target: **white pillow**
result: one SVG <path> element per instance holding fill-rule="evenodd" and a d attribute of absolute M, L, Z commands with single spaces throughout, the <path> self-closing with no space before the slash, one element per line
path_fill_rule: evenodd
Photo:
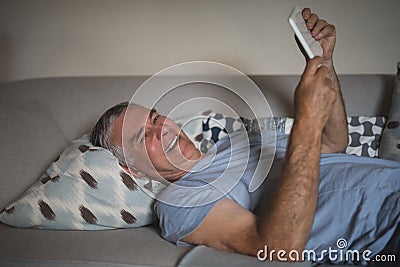
<path fill-rule="evenodd" d="M 136 179 L 125 172 L 116 159 L 108 150 L 93 146 L 89 140 L 89 135 L 85 135 L 79 139 L 73 141 L 67 149 L 60 155 L 59 159 L 52 163 L 40 179 L 16 200 L 7 206 L 0 214 L 0 221 L 11 226 L 27 228 L 31 227 L 47 229 L 72 230 L 91 230 L 138 227 L 151 224 L 153 220 L 153 212 L 152 207 L 154 200 L 152 196 L 166 187 L 162 184 L 145 178 L 141 179 Z"/>

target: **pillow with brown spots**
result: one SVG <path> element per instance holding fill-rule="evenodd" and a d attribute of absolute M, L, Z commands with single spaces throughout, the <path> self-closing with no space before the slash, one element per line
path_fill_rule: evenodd
<path fill-rule="evenodd" d="M 135 179 L 123 170 L 118 161 L 108 150 L 93 146 L 89 140 L 89 135 L 85 135 L 79 139 L 73 142 L 31 187 L 16 200 L 7 206 L 0 214 L 0 222 L 16 227 L 67 230 L 94 230 L 137 227 L 151 224 L 154 218 L 152 208 L 154 200 L 153 196 L 165 187 L 162 183 L 145 179 Z"/>
<path fill-rule="evenodd" d="M 397 76 L 395 82 L 395 86 L 392 97 L 390 110 L 388 119 L 382 136 L 381 145 L 379 153 L 379 157 L 385 159 L 400 161 L 400 62 L 398 62 L 397 67 Z"/>

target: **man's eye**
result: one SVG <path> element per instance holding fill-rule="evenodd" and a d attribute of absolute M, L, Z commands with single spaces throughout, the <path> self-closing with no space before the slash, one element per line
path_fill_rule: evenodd
<path fill-rule="evenodd" d="M 159 118 L 161 116 L 157 114 L 157 115 L 154 116 L 152 123 L 155 124 Z"/>
<path fill-rule="evenodd" d="M 152 120 L 152 123 L 155 124 L 158 120 L 160 118 L 160 114 L 159 116 L 158 114 L 154 116 Z M 143 135 L 140 140 L 139 142 L 142 143 L 144 142 L 146 138 L 146 134 L 143 134 Z"/>

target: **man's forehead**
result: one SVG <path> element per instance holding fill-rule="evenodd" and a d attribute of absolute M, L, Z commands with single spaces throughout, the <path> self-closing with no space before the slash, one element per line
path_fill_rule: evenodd
<path fill-rule="evenodd" d="M 152 110 L 148 108 L 139 105 L 133 104 L 135 105 L 129 105 L 127 109 L 124 114 L 121 114 L 120 120 L 122 116 L 122 123 L 120 123 L 119 127 L 123 128 L 123 130 L 128 132 L 130 133 L 137 132 L 140 128 L 144 127 L 149 116 L 152 112 Z"/>

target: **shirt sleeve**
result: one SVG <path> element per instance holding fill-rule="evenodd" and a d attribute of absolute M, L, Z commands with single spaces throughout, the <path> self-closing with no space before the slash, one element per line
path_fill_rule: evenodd
<path fill-rule="evenodd" d="M 202 222 L 213 207 L 217 202 L 217 201 L 205 205 L 194 207 L 183 207 L 175 206 L 159 201 L 157 201 L 154 208 L 159 219 L 159 225 L 161 229 L 161 236 L 167 240 L 176 244 L 177 245 L 189 245 L 181 240 L 182 239 L 189 234 L 199 227 Z"/>

